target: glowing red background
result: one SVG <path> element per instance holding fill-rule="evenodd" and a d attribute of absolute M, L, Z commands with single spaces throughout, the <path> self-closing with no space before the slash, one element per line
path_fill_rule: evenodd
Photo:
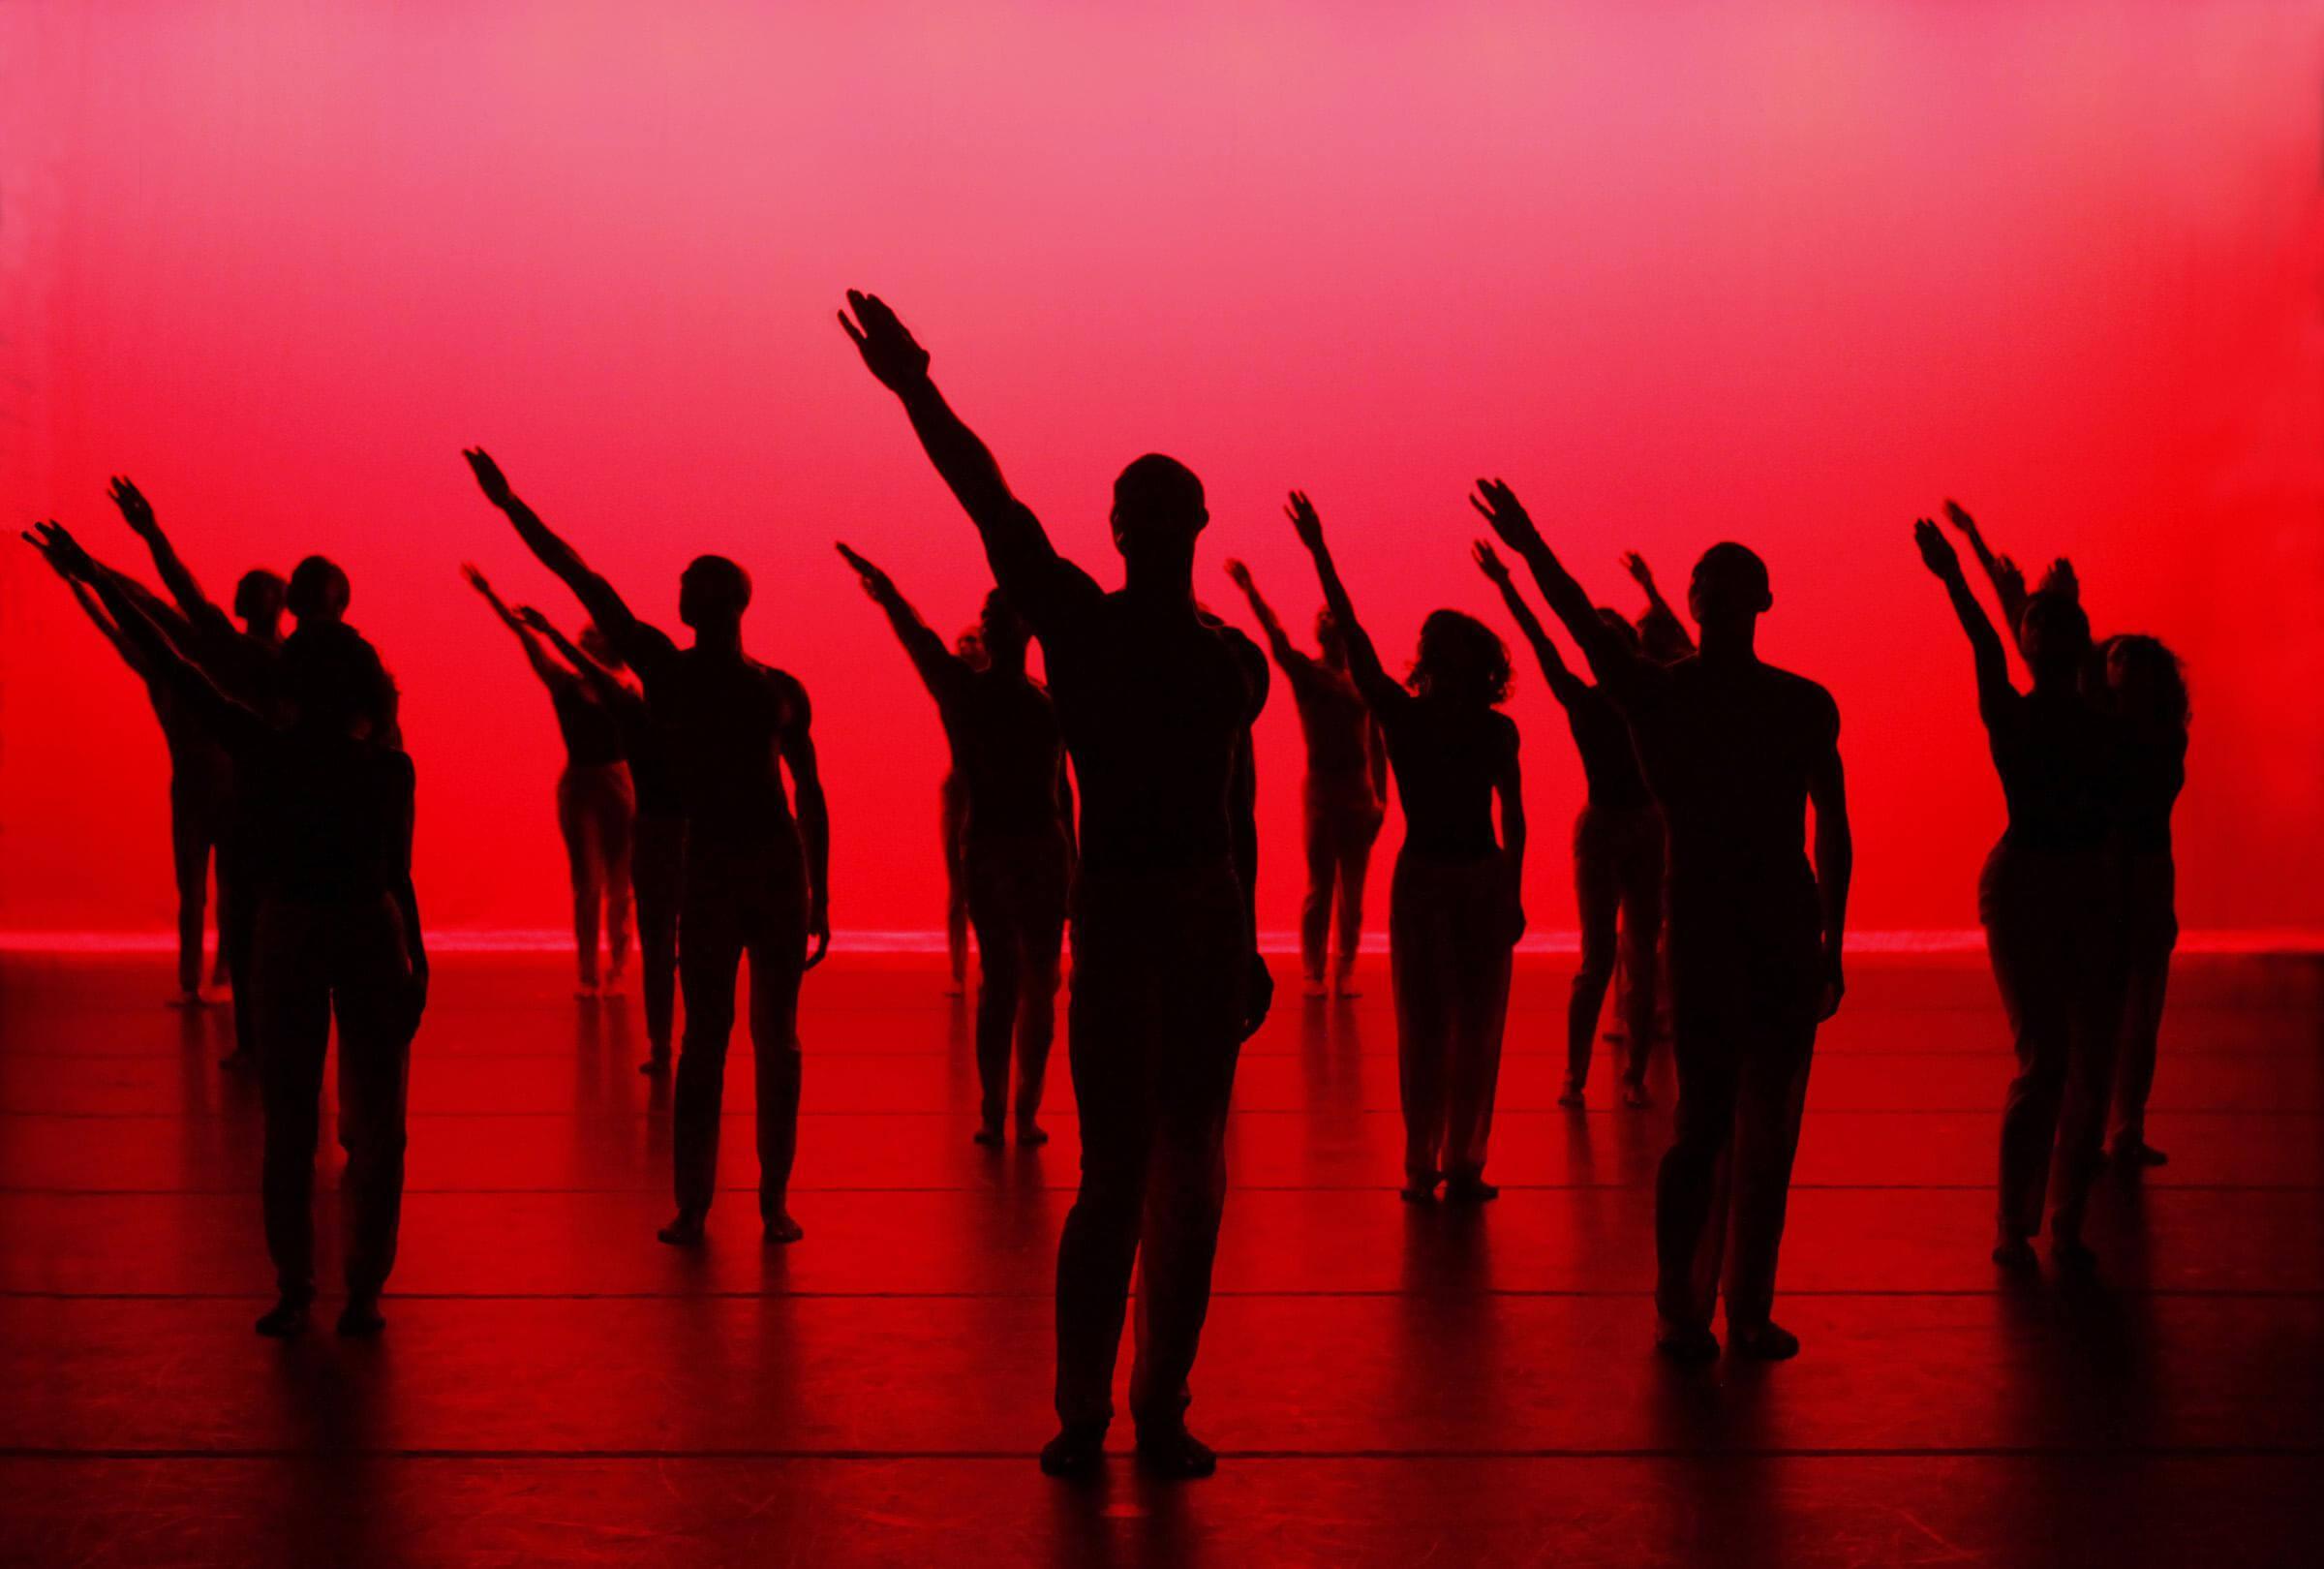
<path fill-rule="evenodd" d="M 1465 560 L 1467 479 L 1506 474 L 1614 603 L 1632 604 L 1615 553 L 1639 546 L 1676 587 L 1701 545 L 1735 535 L 1768 556 L 1779 597 L 1765 650 L 1838 692 L 1857 816 L 1860 925 L 1958 929 L 2000 808 L 1972 718 L 1967 656 L 1906 530 L 1951 492 L 2024 554 L 2075 553 L 2101 628 L 2152 628 L 2187 656 L 2199 717 L 2181 823 L 2183 914 L 2195 927 L 2322 926 L 2324 342 L 2316 312 L 2319 20 L 2310 5 L 1575 7 L 1337 5 L 616 7 L 557 2 L 494 8 L 12 5 L 0 18 L 5 494 L 19 520 L 55 512 L 117 560 L 138 554 L 102 501 L 108 472 L 137 476 L 216 594 L 245 566 L 326 550 L 354 575 L 354 614 L 398 668 L 422 785 L 422 879 L 438 926 L 554 928 L 563 910 L 550 715 L 508 641 L 453 575 L 473 556 L 514 597 L 571 612 L 473 491 L 456 448 L 479 441 L 650 616 L 671 616 L 676 568 L 697 549 L 731 551 L 758 575 L 751 643 L 813 690 L 836 822 L 835 916 L 842 929 L 932 928 L 938 730 L 901 656 L 828 549 L 842 535 L 882 560 L 942 628 L 965 621 L 983 585 L 972 536 L 831 321 L 844 286 L 883 291 L 936 351 L 938 374 L 1067 548 L 1110 576 L 1102 521 L 1111 475 L 1149 447 L 1184 456 L 1211 487 L 1205 589 L 1230 606 L 1219 559 L 1244 554 L 1286 613 L 1303 622 L 1315 596 L 1276 509 L 1286 485 L 1314 491 L 1376 634 L 1400 652 L 1429 606 L 1491 604 Z M 28 553 L 0 551 L 0 929 L 162 928 L 168 918 L 161 749 L 138 692 Z M 1514 701 L 1528 739 L 1536 927 L 1571 925 L 1561 841 L 1580 784 L 1556 710 L 1531 677 Z M 1282 703 L 1264 722 L 1265 924 L 1288 926 L 1296 894 L 1296 727 Z"/>

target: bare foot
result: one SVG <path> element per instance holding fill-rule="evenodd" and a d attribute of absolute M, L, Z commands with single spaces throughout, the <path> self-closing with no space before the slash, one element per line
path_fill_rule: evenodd
<path fill-rule="evenodd" d="M 1017 1124 L 1017 1141 L 1021 1147 L 1039 1147 L 1049 1142 L 1050 1134 L 1031 1118 L 1019 1118 Z"/>
<path fill-rule="evenodd" d="M 1770 1321 L 1740 1330 L 1729 1325 L 1729 1345 L 1736 1355 L 1758 1361 L 1783 1361 L 1798 1356 L 1801 1344 L 1796 1336 Z"/>
<path fill-rule="evenodd" d="M 672 1221 L 659 1228 L 657 1235 L 660 1242 L 673 1246 L 691 1247 L 701 1246 L 705 1240 L 705 1217 L 697 1212 L 682 1211 Z"/>
<path fill-rule="evenodd" d="M 764 1224 L 764 1235 L 767 1242 L 783 1245 L 795 1244 L 804 1238 L 804 1228 L 783 1208 L 766 1218 Z"/>

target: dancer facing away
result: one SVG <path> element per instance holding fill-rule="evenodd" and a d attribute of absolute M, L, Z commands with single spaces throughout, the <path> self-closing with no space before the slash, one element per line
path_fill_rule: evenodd
<path fill-rule="evenodd" d="M 1358 996 L 1350 980 L 1360 945 L 1367 867 L 1385 814 L 1388 760 L 1383 738 L 1350 674 L 1345 636 L 1329 609 L 1319 613 L 1314 626 L 1320 654 L 1312 657 L 1295 647 L 1242 562 L 1230 559 L 1226 565 L 1229 575 L 1247 600 L 1294 698 L 1305 745 L 1307 766 L 1302 794 L 1306 886 L 1299 933 L 1306 996 L 1327 996 L 1327 954 L 1330 950 L 1330 991 L 1346 1000 Z"/>
<path fill-rule="evenodd" d="M 751 583 L 742 567 L 719 555 L 698 556 L 680 577 L 680 618 L 695 632 L 692 647 L 681 651 L 667 634 L 636 618 L 616 591 L 520 500 L 486 451 L 464 453 L 487 499 L 502 510 L 534 554 L 566 584 L 642 685 L 657 727 L 666 739 L 679 783 L 686 828 L 678 961 L 686 1016 L 675 1088 L 673 1143 L 676 1216 L 657 1235 L 673 1246 L 700 1245 L 715 1189 L 725 1059 L 734 1021 L 737 968 L 747 955 L 750 968 L 749 1028 L 756 1066 L 760 1211 L 768 1241 L 795 1243 L 803 1231 L 786 1208 L 803 1072 L 796 1015 L 802 976 L 828 949 L 828 815 L 811 738 L 809 694 L 796 679 L 744 654 L 741 626 Z M 797 815 L 783 789 L 782 768 L 789 769 Z"/>
<path fill-rule="evenodd" d="M 1048 1473 L 1083 1476 L 1096 1466 L 1112 1413 L 1111 1383 L 1133 1265 L 1141 1269 L 1131 1402 L 1142 1464 L 1172 1477 L 1208 1475 L 1216 1459 L 1184 1426 L 1188 1382 L 1207 1308 L 1225 1187 L 1224 1129 L 1239 1044 L 1257 1026 L 1265 996 L 1237 854 L 1253 828 L 1236 784 L 1249 723 L 1266 699 L 1267 660 L 1247 637 L 1201 619 L 1191 590 L 1195 540 L 1208 519 L 1200 480 L 1175 459 L 1147 454 L 1116 478 L 1111 531 L 1125 562 L 1125 587 L 1111 595 L 1058 554 L 981 441 L 955 415 L 929 377 L 929 355 L 880 299 L 853 292 L 840 320 L 874 376 L 900 398 L 929 456 L 979 530 L 997 584 L 1042 642 L 1053 699 L 1081 791 L 1080 871 L 1073 903 L 1069 1057 L 1082 1131 L 1081 1185 L 1060 1239 L 1056 1294 L 1058 1433 L 1042 1452 Z"/>
<path fill-rule="evenodd" d="M 965 794 L 964 865 L 968 903 L 981 959 L 975 1044 L 982 1095 L 977 1142 L 995 1146 L 1003 1142 L 1013 1039 L 1017 1063 L 1016 1128 L 1021 1145 L 1048 1142 L 1037 1119 L 1054 1031 L 1060 950 L 1071 877 L 1071 805 L 1057 718 L 1048 693 L 1024 671 L 1029 631 L 998 589 L 988 595 L 981 619 L 982 667 L 948 650 L 881 569 L 842 543 L 837 547 L 885 615 L 936 705 Z"/>
<path fill-rule="evenodd" d="M 261 569 L 249 569 L 236 581 L 231 619 L 209 600 L 159 524 L 149 502 L 127 477 L 114 477 L 110 494 L 129 527 L 146 544 L 158 573 L 185 623 L 191 638 L 177 645 L 225 694 L 271 720 L 276 712 L 276 669 L 283 642 L 281 624 L 287 601 L 287 582 L 277 573 Z M 234 1013 L 235 1047 L 224 1061 L 231 1067 L 257 1065 L 255 1011 L 245 1001 L 255 930 L 256 903 L 236 896 L 237 864 L 243 840 L 260 831 L 240 792 L 231 790 L 229 761 L 229 795 L 221 816 L 215 847 L 221 954 L 236 1000 Z"/>
<path fill-rule="evenodd" d="M 177 904 L 177 992 L 170 1000 L 173 1006 L 203 1007 L 208 1000 L 201 992 L 204 928 L 212 852 L 222 834 L 232 795 L 229 757 L 138 640 L 115 623 L 90 588 L 44 552 L 70 589 L 86 615 L 144 687 L 170 759 L 170 834 Z M 183 617 L 141 586 L 94 561 L 91 568 L 113 577 L 174 644 L 192 635 Z M 227 974 L 223 907 L 220 913 L 220 940 L 212 983 Z"/>
<path fill-rule="evenodd" d="M 945 935 L 949 980 L 947 996 L 959 998 L 965 993 L 969 916 L 968 886 L 966 861 L 967 786 L 955 758 L 951 758 L 939 788 L 939 828 L 946 880 Z M 982 669 L 987 661 L 980 632 L 974 628 L 963 630 L 955 640 L 953 653 L 972 669 Z"/>
<path fill-rule="evenodd" d="M 631 875 L 630 846 L 636 800 L 619 723 L 596 686 L 543 648 L 539 632 L 507 607 L 477 567 L 463 565 L 462 575 L 517 639 L 533 671 L 547 689 L 566 757 L 556 789 L 557 819 L 567 856 L 580 998 L 599 996 L 599 928 L 602 915 L 607 964 L 602 991 L 611 997 L 620 995 L 627 956 Z M 601 632 L 592 624 L 581 631 L 581 649 L 600 665 L 619 661 Z"/>
<path fill-rule="evenodd" d="M 2089 623 L 2074 596 L 2051 586 L 2027 597 L 2018 621 L 2019 645 L 2034 678 L 2028 693 L 2011 685 L 2003 643 L 1967 581 L 1956 552 L 1933 520 L 1920 519 L 1913 530 L 1923 563 L 1944 587 L 1973 653 L 1978 705 L 2007 809 L 2007 825 L 1985 864 L 1977 892 L 1992 967 L 2011 1025 L 2019 1071 L 2009 1088 L 2003 1118 L 1995 1261 L 2006 1268 L 2030 1268 L 2047 1193 L 2053 1189 L 2052 1245 L 2062 1263 L 2089 1263 L 2081 1229 L 2099 1160 L 2120 1016 L 2120 902 L 2109 863 L 2110 781 L 2123 755 L 2115 727 L 2086 698 L 2081 686 L 2090 652 Z"/>
<path fill-rule="evenodd" d="M 1641 773 L 1627 724 L 1605 692 L 1572 673 L 1492 546 L 1479 540 L 1474 559 L 1496 589 L 1533 650 L 1551 691 L 1565 710 L 1588 790 L 1574 832 L 1575 896 L 1580 934 L 1580 962 L 1573 983 L 1568 1011 L 1568 1069 L 1560 1105 L 1581 1108 L 1602 1006 L 1619 961 L 1628 980 L 1618 1000 L 1625 1017 L 1622 1103 L 1636 1108 L 1650 1104 L 1645 1080 L 1656 1025 L 1666 831 Z M 1596 613 L 1610 635 L 1636 656 L 1642 651 L 1630 623 L 1614 611 L 1601 606 Z"/>
<path fill-rule="evenodd" d="M 602 663 L 592 649 L 575 644 L 537 609 L 529 605 L 516 608 L 517 618 L 543 637 L 588 685 L 615 723 L 634 791 L 635 815 L 630 825 L 629 868 L 643 969 L 643 999 L 650 1052 L 639 1072 L 659 1076 L 670 1068 L 678 968 L 678 939 L 685 835 L 682 802 L 673 762 L 642 692 L 626 678 L 608 644 L 591 638 L 610 659 Z"/>
<path fill-rule="evenodd" d="M 1515 723 L 1500 711 L 1512 677 L 1506 647 L 1488 628 L 1456 610 L 1435 610 L 1423 622 L 1409 690 L 1387 673 L 1337 572 L 1315 509 L 1304 493 L 1294 491 L 1285 509 L 1315 566 L 1329 610 L 1346 639 L 1351 676 L 1384 734 L 1407 826 L 1391 891 L 1391 966 L 1398 1029 L 1401 1099 L 1406 1131 L 1404 1200 L 1430 1203 L 1441 1181 L 1449 1200 L 1474 1202 L 1497 1196 L 1483 1174 L 1506 1018 L 1514 944 L 1523 932 L 1520 877 L 1526 836 Z M 1492 818 L 1496 798 L 1502 822 L 1497 843 Z"/>
<path fill-rule="evenodd" d="M 339 1038 L 339 1137 L 349 1158 L 341 1185 L 348 1198 L 347 1302 L 337 1325 L 342 1335 L 375 1335 L 383 1325 L 377 1303 L 394 1260 L 402 1196 L 409 1052 L 425 1001 L 428 969 L 411 869 L 414 772 L 408 756 L 384 740 L 396 709 L 392 682 L 375 651 L 359 634 L 336 621 L 300 631 L 285 643 L 278 671 L 283 721 L 275 723 L 218 691 L 62 529 L 48 523 L 36 540 L 59 568 L 90 585 L 141 655 L 229 751 L 261 835 L 247 843 L 245 892 L 257 902 L 253 984 L 265 1115 L 263 1191 L 267 1240 L 278 1277 L 279 1301 L 256 1325 L 261 1335 L 288 1338 L 303 1331 L 314 1294 L 312 1195 L 321 1080 L 335 1016 Z"/>
<path fill-rule="evenodd" d="M 1721 1347 L 1710 1326 L 1720 1290 L 1723 1250 L 1728 1343 L 1740 1355 L 1770 1360 L 1796 1355 L 1800 1342 L 1771 1319 L 1781 1238 L 1817 1029 L 1840 1004 L 1846 901 L 1852 864 L 1835 703 L 1819 684 L 1760 662 L 1755 649 L 1757 619 L 1773 604 L 1765 565 L 1743 545 L 1725 541 L 1708 549 L 1694 569 L 1688 604 L 1701 634 L 1701 653 L 1667 667 L 1650 662 L 1610 631 L 1506 484 L 1482 480 L 1472 503 L 1528 569 L 1629 726 L 1643 776 L 1661 808 L 1667 831 L 1669 949 L 1678 1093 L 1673 1143 L 1657 1176 L 1658 1348 L 1682 1362 L 1715 1358 Z M 1815 806 L 1815 865 L 1803 854 L 1806 808 Z"/>

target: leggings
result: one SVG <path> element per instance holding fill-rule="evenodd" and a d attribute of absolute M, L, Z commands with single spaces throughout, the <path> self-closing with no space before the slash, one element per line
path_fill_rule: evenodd
<path fill-rule="evenodd" d="M 969 911 L 975 927 L 980 962 L 975 1035 L 983 1124 L 999 1128 L 1008 1101 L 1012 1046 L 1017 1063 L 1016 1115 L 1021 1123 L 1032 1122 L 1039 1110 L 1054 1034 L 1068 878 L 1067 848 L 1061 832 L 970 840 L 965 867 Z"/>
<path fill-rule="evenodd" d="M 1361 939 L 1364 890 L 1370 856 L 1382 823 L 1382 806 L 1365 779 L 1351 784 L 1309 777 L 1303 795 L 1303 826 L 1307 887 L 1301 908 L 1300 943 L 1303 974 L 1313 983 L 1325 977 L 1327 948 L 1336 917 L 1336 949 L 1331 953 L 1334 972 L 1344 977 L 1354 966 Z"/>
<path fill-rule="evenodd" d="M 1645 1080 L 1655 1034 L 1665 849 L 1660 811 L 1648 804 L 1628 809 L 1585 806 L 1575 821 L 1574 847 L 1576 906 L 1580 929 L 1580 962 L 1573 983 L 1568 1011 L 1568 1082 L 1576 1091 L 1586 1084 L 1600 1013 L 1619 957 L 1625 979 L 1619 1000 L 1625 1016 L 1626 1082 L 1636 1087 Z"/>
<path fill-rule="evenodd" d="M 1440 860 L 1406 848 L 1398 856 L 1391 884 L 1391 947 L 1408 1178 L 1425 1184 L 1440 1176 L 1472 1179 L 1483 1170 L 1499 1068 L 1512 969 L 1513 937 L 1508 864 L 1497 854 L 1460 861 Z"/>
<path fill-rule="evenodd" d="M 560 778 L 557 793 L 558 818 L 567 853 L 573 903 L 573 925 L 579 975 L 584 986 L 596 985 L 600 906 L 603 915 L 609 961 L 614 973 L 622 971 L 627 953 L 630 890 L 630 839 L 635 801 L 626 762 L 600 765 L 568 764 Z"/>
<path fill-rule="evenodd" d="M 641 810 L 633 819 L 630 867 L 643 966 L 643 1004 L 650 1048 L 655 1058 L 666 1058 L 672 1048 L 678 964 L 678 945 L 685 836 L 683 819 L 674 815 Z"/>
<path fill-rule="evenodd" d="M 191 995 L 199 990 L 203 978 L 203 940 L 212 852 L 223 831 L 225 807 L 215 783 L 178 773 L 172 775 L 169 797 L 172 856 L 177 903 L 177 978 L 180 991 Z M 226 953 L 222 931 L 219 955 L 223 964 Z"/>
<path fill-rule="evenodd" d="M 2175 870 L 2169 850 L 2133 856 L 2126 867 L 2126 977 L 2120 1040 L 2112 1139 L 2118 1150 L 2127 1151 L 2145 1144 L 2145 1117 L 2156 1069 L 2158 1040 L 2177 933 L 2175 910 Z"/>

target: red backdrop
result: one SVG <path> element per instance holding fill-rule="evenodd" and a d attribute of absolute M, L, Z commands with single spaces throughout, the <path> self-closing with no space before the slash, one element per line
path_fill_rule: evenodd
<path fill-rule="evenodd" d="M 1642 548 L 1675 587 L 1703 544 L 1732 535 L 1761 549 L 1777 583 L 1765 651 L 1838 693 L 1859 832 L 1859 925 L 1958 929 L 2001 809 L 1972 716 L 1968 654 L 1909 542 L 1909 521 L 1956 493 L 2020 554 L 2075 553 L 2101 629 L 2154 629 L 2187 656 L 2198 708 L 2191 783 L 2180 815 L 2184 915 L 2194 927 L 2324 926 L 2324 336 L 2317 327 L 2320 20 L 2312 4 L 1634 8 L 1228 6 L 504 6 L 492 9 L 25 3 L 0 14 L 5 495 L 19 520 L 54 512 L 117 560 L 138 554 L 102 501 L 107 473 L 135 475 L 217 594 L 247 565 L 326 550 L 354 576 L 354 615 L 398 669 L 422 786 L 422 877 L 440 927 L 553 928 L 563 916 L 548 706 L 453 568 L 473 556 L 512 595 L 570 611 L 470 485 L 456 448 L 474 441 L 652 616 L 671 615 L 677 567 L 698 549 L 731 551 L 757 573 L 751 646 L 810 683 L 834 803 L 836 921 L 854 930 L 933 928 L 938 728 L 901 657 L 828 548 L 841 535 L 885 563 L 939 627 L 963 623 L 984 585 L 972 535 L 831 320 L 844 286 L 883 291 L 935 350 L 938 375 L 1068 549 L 1110 577 L 1102 517 L 1112 474 L 1149 447 L 1183 456 L 1211 487 L 1205 590 L 1239 614 L 1216 563 L 1241 553 L 1295 620 L 1315 599 L 1277 506 L 1289 484 L 1316 494 L 1375 634 L 1400 654 L 1432 605 L 1493 606 L 1464 558 L 1471 476 L 1507 475 L 1613 602 L 1633 603 L 1616 552 Z M 27 551 L 0 551 L 0 929 L 161 929 L 168 909 L 161 749 L 139 692 Z M 1580 784 L 1557 711 L 1529 675 L 1514 702 L 1527 738 L 1536 927 L 1571 926 L 1561 840 Z M 1296 896 L 1297 728 L 1279 702 L 1262 727 L 1267 925 L 1288 927 Z"/>

